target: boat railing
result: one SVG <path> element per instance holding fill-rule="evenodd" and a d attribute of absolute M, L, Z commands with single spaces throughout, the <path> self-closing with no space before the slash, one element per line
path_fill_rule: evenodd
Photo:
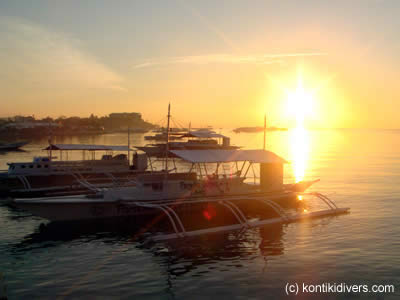
<path fill-rule="evenodd" d="M 84 165 L 96 165 L 96 166 L 100 164 L 103 165 L 128 165 L 128 161 L 126 160 L 79 160 L 77 161 L 52 161 L 51 164 L 53 166 L 65 166 Z"/>
<path fill-rule="evenodd" d="M 114 168 L 118 169 L 122 167 L 126 167 L 128 171 L 129 166 L 127 162 L 121 161 L 103 161 L 99 160 L 95 162 L 91 161 L 89 164 L 89 161 L 80 161 L 58 162 L 53 162 L 51 166 L 52 171 L 67 172 L 73 171 L 74 172 L 91 171 L 95 169 L 101 170 L 103 168 L 111 169 Z"/>

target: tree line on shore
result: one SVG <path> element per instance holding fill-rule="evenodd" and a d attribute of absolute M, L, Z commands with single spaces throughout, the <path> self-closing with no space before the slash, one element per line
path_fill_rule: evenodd
<path fill-rule="evenodd" d="M 144 132 L 155 127 L 155 125 L 143 120 L 140 113 L 133 112 L 131 113 L 112 113 L 107 116 L 103 116 L 99 117 L 93 114 L 88 117 L 79 117 L 75 116 L 69 117 L 61 116 L 57 118 L 45 117 L 47 118 L 37 119 L 33 116 L 18 116 L 7 118 L 0 119 L 0 136 L 6 136 L 15 135 L 23 137 L 36 136 L 43 136 L 51 134 L 56 135 L 98 134 L 110 132 L 127 131 L 129 127 L 133 132 Z"/>

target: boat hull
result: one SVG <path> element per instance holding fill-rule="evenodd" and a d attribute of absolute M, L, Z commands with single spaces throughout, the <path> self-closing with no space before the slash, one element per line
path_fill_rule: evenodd
<path fill-rule="evenodd" d="M 17 199 L 13 201 L 14 205 L 46 219 L 58 222 L 88 220 L 111 219 L 109 218 L 124 219 L 127 217 L 132 217 L 147 216 L 163 214 L 161 209 L 144 207 L 139 204 L 166 205 L 181 215 L 187 215 L 191 216 L 195 212 L 202 212 L 215 209 L 215 214 L 221 215 L 223 210 L 229 212 L 221 203 L 221 201 L 230 201 L 254 213 L 264 211 L 266 206 L 261 200 L 268 200 L 273 201 L 284 207 L 294 207 L 298 204 L 296 192 L 286 192 L 284 193 L 260 193 L 252 195 L 227 195 L 216 197 L 192 197 L 179 200 L 175 199 L 152 201 L 131 200 L 117 201 L 105 201 L 102 199 L 91 199 L 84 196 L 75 196 L 59 198 Z M 210 211 L 210 217 L 214 214 Z"/>
<path fill-rule="evenodd" d="M 90 194 L 94 192 L 81 184 L 73 174 L 51 174 L 35 175 L 15 176 L 4 173 L 0 175 L 0 197 L 27 198 L 40 197 L 61 196 L 85 194 Z M 81 178 L 95 188 L 107 188 L 112 187 L 116 184 L 127 184 L 137 176 L 137 175 L 149 173 L 145 171 L 133 171 L 114 172 L 106 174 L 107 173 L 80 173 Z"/>
<path fill-rule="evenodd" d="M 19 143 L 6 144 L 0 145 L 0 151 L 6 151 L 17 150 L 22 147 L 28 144 L 30 142 L 17 142 Z"/>

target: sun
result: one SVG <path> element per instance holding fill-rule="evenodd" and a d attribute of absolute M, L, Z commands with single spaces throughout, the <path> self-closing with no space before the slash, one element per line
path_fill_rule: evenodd
<path fill-rule="evenodd" d="M 305 119 L 313 114 L 313 93 L 305 90 L 303 86 L 303 82 L 301 77 L 299 77 L 296 89 L 293 91 L 286 91 L 287 97 L 287 110 L 290 115 L 295 117 L 296 123 L 296 127 L 304 127 L 304 123 Z"/>

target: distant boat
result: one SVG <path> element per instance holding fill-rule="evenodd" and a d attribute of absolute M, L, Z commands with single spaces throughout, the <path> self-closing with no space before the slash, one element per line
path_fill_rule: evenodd
<path fill-rule="evenodd" d="M 130 132 L 133 133 L 146 133 L 150 130 L 149 129 L 141 128 L 133 128 L 135 129 L 130 129 Z"/>
<path fill-rule="evenodd" d="M 110 134 L 117 133 L 128 133 L 128 131 L 135 134 L 138 133 L 138 134 L 142 133 L 146 133 L 151 130 L 150 129 L 140 128 L 132 128 L 128 129 L 123 129 L 107 130 L 106 133 L 112 133 Z"/>
<path fill-rule="evenodd" d="M 201 130 L 191 131 L 187 133 L 180 136 L 179 138 L 188 138 L 188 140 L 186 141 L 169 142 L 169 150 L 212 150 L 210 149 L 218 150 L 232 150 L 241 148 L 239 147 L 230 145 L 230 138 L 221 134 L 217 134 L 216 132 L 205 129 Z M 166 143 L 158 143 L 144 146 L 136 146 L 136 148 L 140 150 L 145 152 L 149 157 L 165 157 L 166 147 Z M 218 140 L 223 141 L 220 144 Z"/>
<path fill-rule="evenodd" d="M 236 133 L 241 133 L 239 132 L 249 133 L 260 132 L 264 131 L 264 127 L 240 127 L 233 130 Z M 267 131 L 286 131 L 289 129 L 287 128 L 272 127 L 274 126 L 266 128 Z"/>
<path fill-rule="evenodd" d="M 19 148 L 24 146 L 30 142 L 26 141 L 22 141 L 24 142 L 10 143 L 8 144 L 4 143 L 0 143 L 0 151 L 4 151 L 15 150 L 19 149 Z"/>
<path fill-rule="evenodd" d="M 152 140 L 161 141 L 165 141 L 167 137 L 167 135 L 165 132 L 154 135 L 144 137 L 145 140 Z M 169 140 L 175 140 L 182 139 L 182 134 L 184 133 L 178 132 L 174 132 L 169 134 Z"/>

